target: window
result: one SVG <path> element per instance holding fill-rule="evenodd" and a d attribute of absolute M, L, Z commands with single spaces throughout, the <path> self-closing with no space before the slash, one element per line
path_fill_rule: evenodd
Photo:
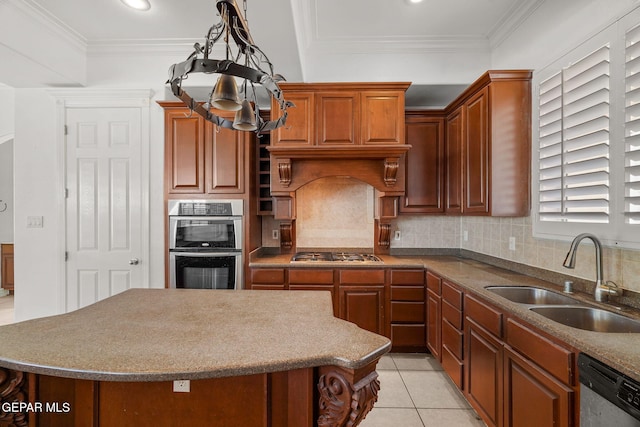
<path fill-rule="evenodd" d="M 534 210 L 533 227 L 535 237 L 568 240 L 583 232 L 590 232 L 599 236 L 606 244 L 640 249 L 640 24 L 640 8 L 626 16 L 534 76 L 534 83 L 538 94 L 537 111 L 534 115 L 534 128 L 538 131 L 534 138 L 533 170 Z"/>

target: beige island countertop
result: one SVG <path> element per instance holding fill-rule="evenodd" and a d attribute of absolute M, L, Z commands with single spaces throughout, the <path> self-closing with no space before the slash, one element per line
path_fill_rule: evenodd
<path fill-rule="evenodd" d="M 27 321 L 0 327 L 0 366 L 14 370 L 61 377 L 106 381 L 160 381 L 227 377 L 329 365 L 357 369 L 376 360 L 390 349 L 390 341 L 333 316 L 330 295 L 300 292 L 222 291 L 166 289 L 132 289 L 87 307 L 66 314 Z"/>

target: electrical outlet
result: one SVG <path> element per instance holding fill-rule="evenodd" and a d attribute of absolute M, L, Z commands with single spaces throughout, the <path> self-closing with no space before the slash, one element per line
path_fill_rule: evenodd
<path fill-rule="evenodd" d="M 272 239 L 274 240 L 278 240 L 279 238 L 279 230 L 277 229 L 273 229 L 272 232 Z"/>
<path fill-rule="evenodd" d="M 468 232 L 469 231 L 465 230 L 463 232 L 463 241 L 468 241 L 469 237 Z"/>
<path fill-rule="evenodd" d="M 174 380 L 173 383 L 173 392 L 181 392 L 186 393 L 190 392 L 190 380 Z"/>
<path fill-rule="evenodd" d="M 400 240 L 401 238 L 401 232 L 400 230 L 396 230 L 394 234 L 394 239 L 396 240 Z"/>
<path fill-rule="evenodd" d="M 515 237 L 511 236 L 513 237 L 509 237 L 509 250 L 514 251 L 516 250 L 516 241 Z"/>

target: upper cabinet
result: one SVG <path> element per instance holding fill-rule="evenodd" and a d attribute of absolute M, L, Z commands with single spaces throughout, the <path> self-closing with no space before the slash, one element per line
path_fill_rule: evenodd
<path fill-rule="evenodd" d="M 405 202 L 400 212 L 442 213 L 456 215 L 528 216 L 530 207 L 531 117 L 531 72 L 527 70 L 489 71 L 482 76 L 446 108 L 438 111 L 414 112 L 407 116 L 407 141 L 412 147 L 407 154 L 406 193 Z M 442 150 L 436 130 L 428 131 L 425 122 L 433 122 L 432 127 L 436 127 L 435 121 L 440 117 L 444 120 L 444 151 L 438 164 L 434 164 L 434 157 Z"/>
<path fill-rule="evenodd" d="M 272 146 L 293 146 L 301 147 L 310 146 L 341 147 L 370 145 L 404 144 L 404 95 L 409 83 L 322 83 L 316 84 L 294 83 L 280 83 L 286 99 L 294 103 L 295 107 L 288 109 L 287 122 L 285 126 L 276 130 L 272 139 Z M 277 106 L 272 106 L 272 111 L 279 112 Z"/>
<path fill-rule="evenodd" d="M 401 198 L 400 213 L 444 213 L 443 197 L 444 187 L 444 151 L 445 131 L 444 120 L 441 111 L 433 114 L 419 110 L 405 112 L 405 127 L 406 141 L 411 147 L 405 158 L 406 176 L 405 196 Z"/>
<path fill-rule="evenodd" d="M 240 132 L 224 128 L 219 128 L 192 112 L 180 102 L 162 102 L 161 106 L 165 109 L 165 181 L 167 194 L 213 195 L 220 194 L 232 195 L 246 193 L 245 170 L 247 163 L 249 142 L 253 135 L 247 132 Z"/>

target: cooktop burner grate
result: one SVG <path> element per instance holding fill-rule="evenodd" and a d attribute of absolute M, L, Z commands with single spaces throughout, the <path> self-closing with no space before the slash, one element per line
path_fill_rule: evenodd
<path fill-rule="evenodd" d="M 324 261 L 351 262 L 363 262 L 367 261 L 372 262 L 381 262 L 382 260 L 374 254 L 343 252 L 299 252 L 294 254 L 291 260 L 294 261 L 307 261 L 320 262 Z"/>

